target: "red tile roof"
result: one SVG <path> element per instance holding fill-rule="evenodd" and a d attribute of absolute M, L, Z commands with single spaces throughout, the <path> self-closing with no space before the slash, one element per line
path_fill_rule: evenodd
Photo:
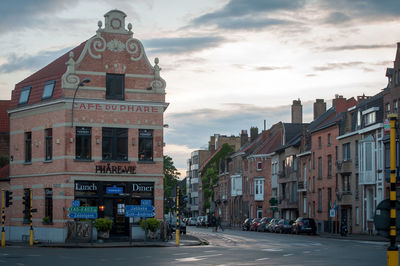
<path fill-rule="evenodd" d="M 69 51 L 63 55 L 46 66 L 25 79 L 17 84 L 16 84 L 15 88 L 12 93 L 12 96 L 10 108 L 17 108 L 20 94 L 22 88 L 28 86 L 32 86 L 31 91 L 29 98 L 28 104 L 32 104 L 40 102 L 42 100 L 42 96 L 44 85 L 47 81 L 52 80 L 56 80 L 56 82 L 52 98 L 53 99 L 62 98 L 61 81 L 62 75 L 65 73 L 67 68 L 66 63 L 69 59 L 69 53 L 71 52 Z M 79 57 L 87 41 L 85 41 L 70 51 L 74 52 L 74 60 L 76 61 Z"/>
<path fill-rule="evenodd" d="M 9 100 L 0 100 L 0 132 L 3 133 L 9 133 L 10 131 L 9 123 L 9 119 L 7 111 L 8 107 L 9 108 L 11 101 Z"/>

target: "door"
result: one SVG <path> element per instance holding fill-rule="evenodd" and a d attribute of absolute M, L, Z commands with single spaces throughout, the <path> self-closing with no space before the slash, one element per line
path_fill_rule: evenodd
<path fill-rule="evenodd" d="M 110 232 L 111 235 L 129 236 L 129 218 L 125 218 L 125 203 L 124 199 L 118 198 L 106 198 L 104 201 L 104 207 L 105 205 L 104 213 L 104 217 L 107 217 L 113 221 L 113 226 Z"/>

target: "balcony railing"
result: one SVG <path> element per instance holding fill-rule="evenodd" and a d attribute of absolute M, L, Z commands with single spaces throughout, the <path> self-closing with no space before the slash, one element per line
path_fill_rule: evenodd
<path fill-rule="evenodd" d="M 343 161 L 339 160 L 336 163 L 337 168 L 337 172 L 340 173 L 351 173 L 353 169 L 353 162 L 351 160 L 347 160 Z"/>
<path fill-rule="evenodd" d="M 338 202 L 340 205 L 352 205 L 353 202 L 352 197 L 352 192 L 347 190 L 343 191 L 341 191 L 337 192 L 337 196 Z"/>
<path fill-rule="evenodd" d="M 306 182 L 304 181 L 298 181 L 298 192 L 305 192 L 307 188 Z"/>

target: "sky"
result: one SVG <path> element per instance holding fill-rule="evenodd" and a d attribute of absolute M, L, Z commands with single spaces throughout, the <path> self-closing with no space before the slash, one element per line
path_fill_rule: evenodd
<path fill-rule="evenodd" d="M 194 150 L 207 149 L 210 136 L 217 134 L 238 136 L 241 130 L 256 126 L 261 130 L 266 119 L 267 128 L 280 121 L 290 122 L 290 106 L 293 100 L 300 99 L 303 105 L 303 122 L 312 121 L 312 103 L 317 99 L 324 99 L 329 104 L 336 94 L 349 98 L 361 95 L 375 95 L 387 85 L 386 68 L 393 66 L 396 50 L 396 43 L 400 41 L 400 0 L 394 0 L 186 0 L 68 0 L 0 0 L 0 37 L 0 99 L 10 99 L 12 88 L 20 81 L 94 35 L 99 20 L 104 21 L 104 14 L 113 9 L 119 9 L 127 14 L 126 25 L 132 22 L 134 37 L 142 41 L 149 60 L 153 62 L 156 57 L 160 59 L 161 76 L 166 82 L 166 101 L 170 103 L 165 115 L 165 123 L 169 125 L 165 132 L 165 154 L 172 157 L 177 168 L 185 177 L 186 161 Z"/>

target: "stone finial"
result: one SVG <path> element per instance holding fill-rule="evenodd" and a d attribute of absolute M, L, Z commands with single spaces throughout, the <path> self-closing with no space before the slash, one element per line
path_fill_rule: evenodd
<path fill-rule="evenodd" d="M 99 31 L 101 29 L 102 25 L 102 21 L 99 20 L 98 23 Z"/>
<path fill-rule="evenodd" d="M 132 24 L 130 23 L 128 23 L 128 29 L 130 33 L 132 29 Z"/>
<path fill-rule="evenodd" d="M 154 79 L 160 79 L 160 73 L 161 69 L 158 65 L 159 61 L 159 58 L 156 57 L 154 60 L 155 65 L 154 66 Z"/>

